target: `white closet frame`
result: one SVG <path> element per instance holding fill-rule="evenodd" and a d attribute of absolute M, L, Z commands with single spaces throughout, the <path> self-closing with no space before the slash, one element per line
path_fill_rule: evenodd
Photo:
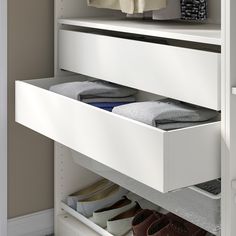
<path fill-rule="evenodd" d="M 7 236 L 7 0 L 0 0 L 0 236 Z"/>
<path fill-rule="evenodd" d="M 222 23 L 221 21 L 222 29 L 221 28 L 222 37 L 222 87 L 221 91 L 222 129 L 222 153 L 221 157 L 222 161 L 222 197 L 221 236 L 236 236 L 236 186 L 235 182 L 236 178 L 236 146 L 234 143 L 236 140 L 236 96 L 232 87 L 236 86 L 236 44 L 236 27 L 235 29 L 236 17 L 235 13 L 236 7 L 236 0 L 221 0 Z M 1 102 L 0 109 L 0 157 L 0 236 L 7 236 L 7 0 L 0 0 L 0 86 L 0 100 Z M 58 27 L 57 18 L 62 17 L 65 10 L 70 17 L 77 16 L 77 9 L 72 6 L 65 8 L 61 7 L 66 0 L 55 0 L 55 71 L 55 75 L 65 74 L 59 70 L 57 56 L 57 35 Z M 64 167 L 63 162 L 59 162 L 63 157 L 65 151 L 61 145 L 55 144 L 55 169 L 55 175 L 57 180 L 60 176 L 59 168 L 61 171 Z M 58 196 L 55 196 L 56 208 L 56 215 L 59 209 L 58 204 Z M 72 166 L 67 168 L 71 169 L 71 173 L 76 175 L 77 169 L 74 172 Z M 86 172 L 82 167 L 80 175 Z M 57 182 L 54 189 L 58 190 L 58 183 Z M 90 172 L 91 179 L 96 177 Z M 88 17 L 87 11 L 83 14 Z M 72 0 L 75 1 L 83 1 L 81 0 Z M 88 178 L 86 181 L 90 181 Z"/>
<path fill-rule="evenodd" d="M 235 46 L 236 38 L 236 29 L 235 25 L 236 21 L 236 17 L 235 13 L 236 7 L 236 0 L 221 0 L 221 36 L 222 40 L 221 49 L 222 68 L 221 89 L 221 100 L 222 122 L 222 138 L 221 147 L 222 151 L 221 155 L 222 165 L 222 190 L 221 213 L 221 236 L 236 236 L 236 181 L 236 122 L 236 95 L 233 95 L 233 87 L 236 86 L 236 44 Z M 77 15 L 76 9 L 72 6 L 66 5 L 65 10 L 63 7 L 63 0 L 55 0 L 55 76 L 56 76 L 65 74 L 58 69 L 57 38 L 58 25 L 57 20 L 59 17 L 63 17 L 63 12 L 66 12 L 66 17 L 76 17 Z M 55 179 L 60 179 L 60 169 L 64 169 L 63 157 L 66 151 L 61 145 L 55 143 Z M 60 197 L 56 194 L 55 197 L 56 216 L 58 214 Z M 58 191 L 64 183 L 55 183 L 55 189 L 57 193 Z M 78 175 L 71 165 L 71 167 L 65 167 L 70 168 L 72 174 Z M 86 11 L 84 15 L 88 16 Z"/>
<path fill-rule="evenodd" d="M 236 33 L 235 27 L 236 17 L 234 13 L 236 6 L 236 2 L 233 0 L 222 0 L 222 39 L 222 96 L 222 144 L 222 153 L 221 157 L 222 161 L 222 183 L 221 226 L 222 236 L 232 236 L 236 235 L 236 226 L 235 222 L 236 218 L 236 190 L 235 186 L 236 176 L 236 125 L 235 121 L 236 117 L 236 96 L 232 93 L 234 85 L 236 87 L 236 69 L 235 65 L 236 59 L 236 45 L 235 47 Z"/>
<path fill-rule="evenodd" d="M 221 143 L 222 177 L 221 230 L 221 236 L 236 236 L 236 168 L 236 145 L 233 144 L 236 140 L 236 98 L 233 88 L 236 84 L 236 44 L 236 27 L 235 29 L 236 17 L 235 13 L 236 7 L 236 0 L 221 0 L 221 7 L 222 17 L 221 24 L 222 28 L 221 31 L 222 36 L 221 51 L 222 66 L 221 91 L 222 129 L 221 134 L 222 141 Z M 0 102 L 1 100 L 0 113 L 1 122 L 0 125 L 1 129 L 0 136 L 1 138 L 0 147 L 0 236 L 7 236 L 7 141 L 7 87 L 7 39 L 7 0 L 0 0 L 0 80 Z M 72 187 L 82 187 L 97 178 L 95 174 L 68 161 L 67 162 L 68 149 L 55 142 L 55 216 L 63 212 L 60 206 L 60 202 L 72 189 Z M 59 69 L 58 62 L 58 33 L 59 25 L 57 19 L 65 17 L 77 17 L 78 11 L 78 2 L 85 5 L 87 0 L 55 0 L 55 76 L 59 76 L 67 74 Z M 97 15 L 98 11 L 89 9 L 89 12 L 84 8 L 79 17 Z M 58 222 L 56 222 L 56 236 L 58 228 Z M 78 182 L 78 180 L 87 176 L 87 178 Z M 72 177 L 68 176 L 64 178 L 69 172 Z M 81 233 L 86 235 L 86 233 L 81 231 Z M 99 13 L 103 14 L 102 9 Z"/>

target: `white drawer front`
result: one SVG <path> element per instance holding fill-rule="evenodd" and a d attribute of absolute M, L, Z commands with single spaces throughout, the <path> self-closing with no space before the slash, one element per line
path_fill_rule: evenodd
<path fill-rule="evenodd" d="M 203 106 L 217 110 L 220 110 L 220 54 L 216 53 L 164 45 L 99 35 L 63 30 L 61 30 L 59 40 L 59 56 L 60 68 L 82 74 L 136 88 L 149 92 Z"/>
<path fill-rule="evenodd" d="M 195 184 L 219 177 L 220 175 L 220 122 L 213 123 L 190 128 L 167 132 L 111 113 L 48 91 L 47 87 L 54 83 L 59 83 L 59 79 L 44 79 L 46 80 L 24 82 L 20 81 L 16 81 L 16 121 L 54 140 L 91 158 L 132 178 L 159 191 L 164 192 Z"/>

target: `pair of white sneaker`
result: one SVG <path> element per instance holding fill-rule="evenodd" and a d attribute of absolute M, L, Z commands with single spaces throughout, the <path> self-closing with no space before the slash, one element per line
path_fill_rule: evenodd
<path fill-rule="evenodd" d="M 92 216 L 94 212 L 98 210 L 99 209 L 109 206 L 115 202 L 116 202 L 122 198 L 122 196 L 126 195 L 129 191 L 115 184 L 114 184 L 109 187 L 98 192 L 87 198 L 78 201 L 77 204 L 76 211 L 88 218 Z"/>
<path fill-rule="evenodd" d="M 145 209 L 160 210 L 159 206 L 156 205 L 152 203 L 133 193 L 129 192 L 126 196 L 122 197 L 122 199 L 110 206 L 105 208 L 100 209 L 94 212 L 92 217 L 91 220 L 98 225 L 104 228 L 107 228 L 107 231 L 116 236 L 121 236 L 127 234 L 132 228 L 132 221 L 134 217 L 141 209 L 141 208 Z"/>
<path fill-rule="evenodd" d="M 72 194 L 66 198 L 66 204 L 75 210 L 76 210 L 77 204 L 77 202 L 90 197 L 97 193 L 98 192 L 103 191 L 103 190 L 108 188 L 115 184 L 106 179 L 102 179 L 92 184 L 87 187 Z"/>
<path fill-rule="evenodd" d="M 104 208 L 98 210 L 93 213 L 93 217 L 90 218 L 92 221 L 103 228 L 107 228 L 107 231 L 114 235 L 119 236 L 123 235 L 130 231 L 131 229 L 132 221 L 134 217 L 138 212 L 141 208 L 140 208 L 139 204 L 131 200 L 124 196 L 124 197 L 112 205 L 108 207 Z"/>

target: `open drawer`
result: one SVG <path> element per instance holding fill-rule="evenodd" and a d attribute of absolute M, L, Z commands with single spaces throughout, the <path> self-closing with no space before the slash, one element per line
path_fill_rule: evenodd
<path fill-rule="evenodd" d="M 75 100 L 59 95 L 48 90 L 51 85 L 71 80 L 67 78 L 50 78 L 46 79 L 27 81 L 16 81 L 16 121 L 21 124 L 89 157 L 158 191 L 165 192 L 203 182 L 220 177 L 220 122 L 216 122 L 168 132 L 141 123 L 97 108 Z"/>
<path fill-rule="evenodd" d="M 216 110 L 220 110 L 220 54 L 212 52 L 147 42 L 94 34 L 65 30 L 60 30 L 59 37 L 59 64 L 60 68 L 66 70 L 117 83 L 142 90 L 148 92 L 187 102 Z"/>

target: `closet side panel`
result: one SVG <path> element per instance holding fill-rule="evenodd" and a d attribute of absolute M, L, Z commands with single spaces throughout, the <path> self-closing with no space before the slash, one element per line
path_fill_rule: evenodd
<path fill-rule="evenodd" d="M 235 13 L 236 9 L 236 0 L 222 0 L 222 34 L 223 38 L 222 57 L 222 68 L 223 66 L 222 75 L 222 189 L 222 236 L 236 236 L 236 190 L 231 186 L 236 177 L 236 110 L 236 96 L 232 94 L 232 87 L 236 85 L 236 65 L 235 67 L 236 59 L 236 26 L 235 28 L 236 17 Z"/>
<path fill-rule="evenodd" d="M 0 193 L 0 236 L 7 236 L 7 0 L 1 0 L 0 3 L 0 61 L 0 131 L 1 129 L 0 136 Z"/>

